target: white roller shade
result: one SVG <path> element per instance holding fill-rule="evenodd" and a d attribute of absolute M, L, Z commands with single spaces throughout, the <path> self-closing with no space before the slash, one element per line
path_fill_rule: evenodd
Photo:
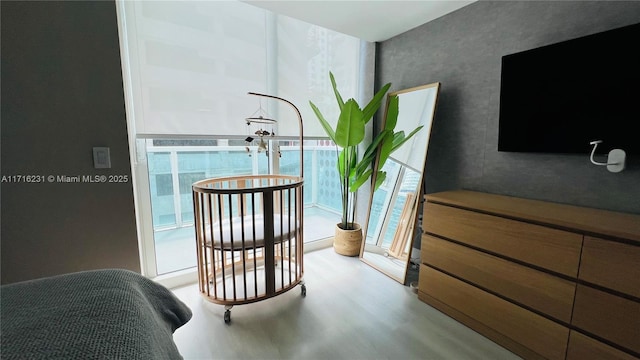
<path fill-rule="evenodd" d="M 300 110 L 304 119 L 304 136 L 309 137 L 326 137 L 308 103 L 312 99 L 331 123 L 337 121 L 337 107 L 328 76 L 329 70 L 335 74 L 343 97 L 355 97 L 357 93 L 359 39 L 283 16 L 277 16 L 262 9 L 237 1 L 124 1 L 120 6 L 121 29 L 125 43 L 123 56 L 130 76 L 125 78 L 131 90 L 136 137 L 145 138 L 183 136 L 243 137 L 249 133 L 244 120 L 261 106 L 279 121 L 276 135 L 298 137 L 298 121 L 292 109 L 282 104 L 269 104 L 265 99 L 247 95 L 249 91 L 279 96 L 292 101 Z"/>
<path fill-rule="evenodd" d="M 335 125 L 339 114 L 339 110 L 331 84 L 328 71 L 333 71 L 341 93 L 345 98 L 356 97 L 358 90 L 357 86 L 359 54 L 359 40 L 333 31 L 283 16 L 278 16 L 277 32 L 278 48 L 277 66 L 279 95 L 292 101 L 300 108 L 305 123 L 304 132 L 307 137 L 318 136 L 325 137 L 326 135 L 309 104 L 309 100 L 313 101 L 321 110 L 326 119 Z M 296 130 L 290 126 L 280 127 L 280 135 L 293 135 L 290 130 Z M 282 108 L 277 114 L 286 122 L 286 114 Z"/>

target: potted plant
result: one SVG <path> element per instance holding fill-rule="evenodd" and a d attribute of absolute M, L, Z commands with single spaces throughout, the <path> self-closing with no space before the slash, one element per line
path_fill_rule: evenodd
<path fill-rule="evenodd" d="M 328 123 L 316 105 L 310 101 L 310 105 L 327 134 L 336 145 L 337 161 L 337 169 L 340 181 L 342 214 L 341 222 L 336 225 L 336 234 L 334 240 L 334 250 L 343 255 L 354 256 L 359 254 L 362 238 L 362 230 L 360 225 L 355 222 L 355 206 L 357 190 L 371 178 L 376 160 L 378 165 L 373 191 L 376 191 L 386 178 L 386 173 L 381 170 L 389 155 L 420 130 L 421 126 L 412 131 L 409 135 L 405 136 L 404 131 L 394 132 L 398 117 L 399 103 L 397 96 L 389 97 L 385 126 L 367 146 L 362 157 L 357 152 L 365 137 L 365 127 L 379 108 L 385 95 L 391 86 L 391 83 L 385 84 L 363 109 L 352 97 L 345 102 L 338 90 L 334 76 L 330 71 L 330 78 L 334 92 L 340 111 L 335 129 Z"/>

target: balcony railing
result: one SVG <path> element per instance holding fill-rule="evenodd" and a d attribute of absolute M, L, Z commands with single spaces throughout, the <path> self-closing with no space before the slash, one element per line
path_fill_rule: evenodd
<path fill-rule="evenodd" d="M 147 153 L 157 270 L 158 275 L 196 266 L 196 257 L 193 223 L 193 210 L 191 186 L 193 182 L 207 178 L 247 174 L 264 174 L 269 172 L 268 158 L 264 152 L 258 153 L 256 147 L 248 149 L 243 146 L 190 146 L 147 146 Z M 336 175 L 336 163 L 335 146 L 308 146 L 305 142 L 304 155 L 305 160 L 304 179 L 305 229 L 304 239 L 306 243 L 333 236 L 335 224 L 339 221 L 340 197 L 340 190 Z M 280 174 L 295 175 L 300 173 L 299 150 L 298 146 L 281 146 L 277 162 Z"/>

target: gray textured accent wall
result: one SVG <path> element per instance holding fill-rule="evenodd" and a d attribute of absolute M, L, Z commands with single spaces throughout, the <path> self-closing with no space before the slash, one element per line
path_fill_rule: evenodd
<path fill-rule="evenodd" d="M 70 272 L 101 268 L 124 268 L 139 272 L 140 268 L 127 133 L 115 5 L 113 1 L 99 2 L 53 2 L 1 1 L 2 49 L 1 176 L 26 175 L 125 175 L 130 181 L 122 183 L 65 183 L 46 180 L 42 183 L 1 182 L 1 283 L 7 283 Z M 112 169 L 93 169 L 92 150 L 94 146 L 110 146 Z"/>
<path fill-rule="evenodd" d="M 389 82 L 393 84 L 392 91 L 434 82 L 442 82 L 440 97 L 432 132 L 425 169 L 425 185 L 427 193 L 460 188 L 623 212 L 640 213 L 640 156 L 627 156 L 627 170 L 620 173 L 610 173 L 605 168 L 591 164 L 588 155 L 509 153 L 497 152 L 501 56 L 508 54 L 640 22 L 640 2 L 599 1 L 595 2 L 577 1 L 480 1 L 388 40 L 378 44 L 376 86 Z"/>

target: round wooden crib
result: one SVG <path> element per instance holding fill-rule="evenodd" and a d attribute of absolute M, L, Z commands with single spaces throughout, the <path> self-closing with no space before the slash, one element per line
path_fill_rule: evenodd
<path fill-rule="evenodd" d="M 302 191 L 303 181 L 301 177 L 280 175 L 256 175 L 250 176 L 216 178 L 199 181 L 193 185 L 193 198 L 196 234 L 199 289 L 206 300 L 226 306 L 224 318 L 226 323 L 230 323 L 230 309 L 234 305 L 256 302 L 282 293 L 300 284 L 302 288 L 302 296 L 307 295 L 303 280 L 303 196 Z"/>

